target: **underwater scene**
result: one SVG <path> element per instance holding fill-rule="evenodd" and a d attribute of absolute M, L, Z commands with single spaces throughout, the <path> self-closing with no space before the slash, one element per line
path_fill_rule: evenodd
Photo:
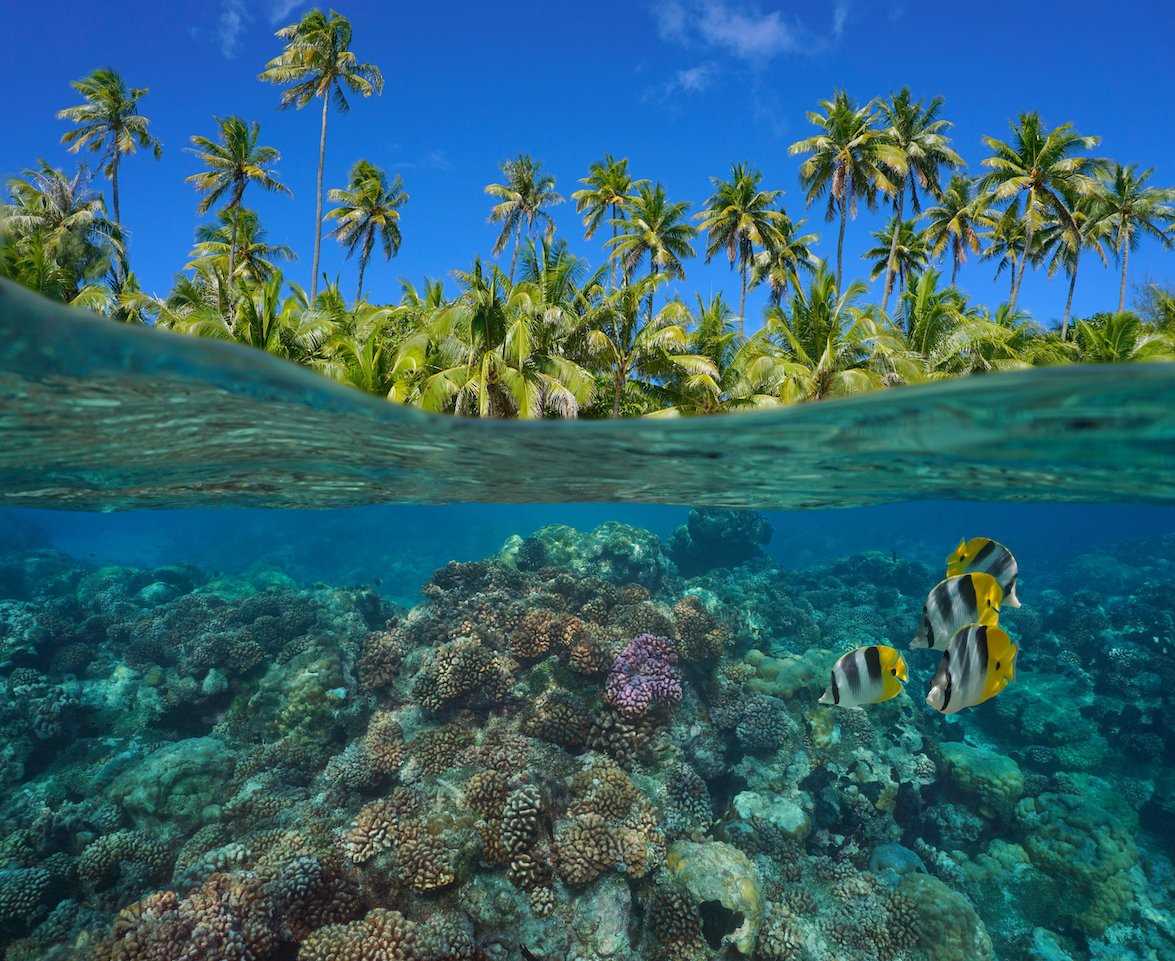
<path fill-rule="evenodd" d="M 736 961 L 1170 961 L 1175 958 L 1175 481 L 1175 367 L 1049 369 L 728 419 L 614 424 L 480 424 L 405 411 L 228 347 L 67 317 L 0 290 L 0 955 L 7 961 Z"/>

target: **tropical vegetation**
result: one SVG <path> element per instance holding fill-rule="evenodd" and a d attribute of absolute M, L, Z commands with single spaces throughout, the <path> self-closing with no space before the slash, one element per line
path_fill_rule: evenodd
<path fill-rule="evenodd" d="M 291 279 L 299 263 L 292 248 L 272 241 L 248 199 L 263 191 L 291 194 L 277 175 L 278 149 L 266 143 L 259 122 L 235 116 L 216 118 L 213 133 L 190 138 L 199 169 L 187 178 L 199 195 L 194 243 L 170 291 L 145 292 L 136 275 L 120 198 L 120 164 L 138 149 L 161 155 L 141 103 L 148 93 L 109 68 L 98 69 L 73 84 L 82 101 L 57 115 L 71 125 L 61 139 L 70 152 L 95 151 L 110 189 L 110 208 L 85 165 L 71 171 L 42 160 L 11 180 L 0 213 L 0 276 L 117 321 L 240 343 L 299 364 L 356 389 L 427 410 L 482 417 L 688 416 L 777 406 L 965 375 L 1045 365 L 1175 359 L 1175 292 L 1157 283 L 1141 285 L 1136 311 L 1126 310 L 1131 255 L 1143 242 L 1175 246 L 1175 191 L 1152 184 L 1153 171 L 1094 155 L 1098 139 L 1028 112 L 1015 120 L 1008 138 L 985 137 L 979 176 L 968 175 L 941 98 L 919 100 L 908 89 L 862 103 L 839 91 L 807 116 L 815 132 L 791 145 L 806 206 L 818 206 L 835 231 L 835 261 L 826 264 L 816 253 L 819 237 L 785 201 L 784 185 L 748 161 L 735 161 L 696 208 L 654 178 L 636 177 L 625 158 L 606 153 L 588 169 L 570 196 L 587 241 L 600 244 L 601 262 L 593 267 L 558 234 L 554 209 L 563 202 L 555 174 L 527 152 L 507 159 L 485 191 L 496 232 L 488 258 L 473 257 L 450 281 L 403 282 L 395 303 L 368 300 L 369 278 L 413 239 L 400 217 L 410 198 L 405 183 L 366 158 L 355 158 L 345 184 L 325 184 L 328 112 L 349 110 L 348 94 L 381 94 L 384 75 L 352 51 L 352 26 L 342 14 L 313 10 L 276 33 L 283 45 L 259 76 L 284 87 L 280 105 L 300 108 L 321 99 L 312 253 L 304 285 Z M 1074 293 L 1089 263 L 1118 269 L 1118 301 L 1090 317 L 1073 318 Z M 1060 324 L 1046 330 L 1018 307 L 1028 270 L 1059 279 Z M 989 308 L 971 303 L 959 285 L 960 268 L 974 259 L 1008 275 L 1007 302 Z M 738 293 L 687 297 L 680 289 L 697 257 L 728 262 Z M 845 236 L 861 204 L 888 217 L 865 247 L 858 281 L 845 255 Z M 356 268 L 354 299 L 319 269 L 323 235 L 336 241 Z M 760 317 L 748 317 L 748 293 L 763 286 L 767 297 Z"/>

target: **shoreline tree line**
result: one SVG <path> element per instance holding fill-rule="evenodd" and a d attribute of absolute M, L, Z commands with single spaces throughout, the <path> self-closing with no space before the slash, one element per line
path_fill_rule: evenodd
<path fill-rule="evenodd" d="M 1175 191 L 1151 184 L 1152 171 L 1098 156 L 1099 139 L 1025 112 L 1005 139 L 987 136 L 980 174 L 970 177 L 952 142 L 942 99 L 918 100 L 907 89 L 861 104 L 839 91 L 807 116 L 814 133 L 792 144 L 806 201 L 837 233 L 832 265 L 814 255 L 818 237 L 802 218 L 793 219 L 757 168 L 735 162 L 697 211 L 669 197 L 663 184 L 631 175 L 627 159 L 604 155 L 570 193 L 587 239 L 600 239 L 605 262 L 594 270 L 556 235 L 551 209 L 565 201 L 552 174 L 526 153 L 502 163 L 500 181 L 486 185 L 490 222 L 498 226 L 493 258 L 453 272 L 458 292 L 448 297 L 442 282 L 403 283 L 399 303 L 376 305 L 363 297 L 372 260 L 392 261 L 402 245 L 400 211 L 411 198 L 403 182 L 367 159 L 356 159 L 343 186 L 323 184 L 330 117 L 383 90 L 382 71 L 353 53 L 351 23 L 339 13 L 314 10 L 275 34 L 283 45 L 258 76 L 281 87 L 279 106 L 320 111 L 309 290 L 284 275 L 294 250 L 271 242 L 247 199 L 261 191 L 291 194 L 275 172 L 280 152 L 265 143 L 260 123 L 235 116 L 217 117 L 212 135 L 193 135 L 189 147 L 201 168 L 186 179 L 198 194 L 196 213 L 216 218 L 198 226 L 188 261 L 163 297 L 141 290 L 121 212 L 120 166 L 138 151 L 162 155 L 139 103 L 149 93 L 104 67 L 73 83 L 82 103 L 60 110 L 69 152 L 93 151 L 112 190 L 109 207 L 84 165 L 72 173 L 44 162 L 11 181 L 0 214 L 0 274 L 52 298 L 127 322 L 242 343 L 296 362 L 358 389 L 429 410 L 484 417 L 675 416 L 767 407 L 970 374 L 1051 364 L 1175 359 L 1175 292 L 1152 283 L 1143 288 L 1136 312 L 1126 310 L 1131 253 L 1144 241 L 1175 246 Z M 738 285 L 737 306 L 720 295 L 691 302 L 659 293 L 695 257 L 727 259 Z M 867 304 L 868 284 L 845 279 L 844 236 L 861 206 L 891 213 L 864 256 L 870 281 L 880 284 L 880 301 Z M 1017 307 L 1028 268 L 1065 278 L 1066 301 L 1059 329 L 1045 331 Z M 1117 304 L 1074 323 L 1071 308 L 1082 265 L 1094 260 L 1120 270 Z M 972 257 L 1008 275 L 1008 299 L 991 309 L 970 303 L 957 286 L 959 270 Z M 354 299 L 318 272 L 323 233 L 338 241 L 357 269 Z M 760 329 L 746 335 L 746 295 L 762 285 L 769 294 Z"/>

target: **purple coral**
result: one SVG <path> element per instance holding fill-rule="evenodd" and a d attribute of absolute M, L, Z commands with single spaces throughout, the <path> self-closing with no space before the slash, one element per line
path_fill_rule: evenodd
<path fill-rule="evenodd" d="M 631 640 L 614 660 L 606 682 L 604 696 L 606 701 L 628 718 L 639 718 L 648 713 L 658 702 L 677 703 L 682 697 L 681 675 L 675 666 L 678 656 L 672 641 L 665 637 L 644 633 Z"/>

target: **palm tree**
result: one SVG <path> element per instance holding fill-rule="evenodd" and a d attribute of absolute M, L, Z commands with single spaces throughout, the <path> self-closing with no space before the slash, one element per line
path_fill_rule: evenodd
<path fill-rule="evenodd" d="M 1013 139 L 1011 144 L 989 136 L 982 138 L 993 154 L 981 163 L 991 171 L 981 179 L 979 188 L 995 203 L 1007 202 L 1019 196 L 1024 196 L 1025 249 L 1032 252 L 1034 235 L 1048 219 L 1063 221 L 1071 230 L 1076 227 L 1065 197 L 1085 196 L 1095 192 L 1098 185 L 1092 174 L 1096 172 L 1098 163 L 1094 158 L 1078 155 L 1076 151 L 1092 149 L 1099 141 L 1097 137 L 1078 135 L 1068 122 L 1046 132 L 1037 113 L 1025 113 L 1013 127 Z M 1013 282 L 1009 306 L 1014 311 L 1028 258 L 1021 257 Z"/>
<path fill-rule="evenodd" d="M 414 399 L 422 408 L 437 411 L 451 408 L 458 414 L 485 417 L 516 416 L 529 419 L 548 413 L 563 417 L 576 417 L 580 408 L 591 402 L 594 387 L 591 375 L 566 357 L 559 356 L 552 338 L 545 336 L 543 311 L 534 309 L 542 295 L 529 283 L 512 284 L 497 266 L 486 271 L 478 260 L 471 271 L 457 273 L 465 290 L 453 304 L 440 307 L 429 324 L 438 370 L 423 381 Z"/>
<path fill-rule="evenodd" d="M 1139 172 L 1135 165 L 1114 164 L 1110 170 L 1104 188 L 1105 214 L 1114 231 L 1114 246 L 1121 265 L 1118 311 L 1122 312 L 1125 308 L 1129 254 L 1138 244 L 1143 235 L 1149 234 L 1169 247 L 1173 242 L 1172 227 L 1175 223 L 1175 190 L 1146 186 L 1153 173 L 1153 167 Z"/>
<path fill-rule="evenodd" d="M 1025 219 L 1022 217 L 1018 200 L 1014 200 L 999 216 L 987 215 L 985 221 L 989 228 L 985 236 L 988 244 L 981 254 L 981 260 L 996 260 L 995 280 L 1007 268 L 1010 278 L 1009 305 L 1014 312 L 1011 302 L 1015 286 L 1018 268 L 1027 251 L 1027 231 Z M 977 202 L 981 202 L 983 198 L 977 198 Z"/>
<path fill-rule="evenodd" d="M 750 283 L 752 289 L 765 282 L 769 285 L 769 304 L 778 307 L 788 286 L 796 282 L 799 271 L 804 270 L 811 273 L 818 269 L 822 261 L 811 249 L 820 240 L 816 233 L 798 233 L 805 223 L 803 219 L 793 222 L 787 215 L 779 225 L 779 236 L 774 247 L 759 251 L 753 259 Z"/>
<path fill-rule="evenodd" d="M 642 321 L 641 305 L 646 299 L 651 303 L 654 289 L 666 280 L 667 273 L 654 273 L 636 282 L 624 285 L 612 292 L 587 316 L 591 329 L 587 339 L 589 352 L 609 373 L 613 389 L 611 417 L 619 417 L 624 389 L 634 374 L 643 374 L 656 378 L 679 372 L 717 376 L 713 363 L 704 355 L 687 353 L 689 342 L 687 327 L 690 317 L 688 308 L 679 301 L 671 301 L 655 314 L 649 312 Z"/>
<path fill-rule="evenodd" d="M 787 215 L 772 207 L 781 191 L 759 189 L 762 173 L 738 162 L 732 166 L 730 179 L 710 178 L 715 190 L 705 203 L 705 209 L 694 216 L 701 221 L 700 228 L 708 234 L 706 261 L 710 261 L 716 253 L 725 250 L 732 268 L 738 263 L 740 279 L 740 293 L 738 330 L 740 338 L 745 336 L 745 312 L 750 266 L 756 247 L 769 251 L 783 241 L 780 228 Z"/>
<path fill-rule="evenodd" d="M 936 198 L 942 193 L 939 179 L 941 167 L 955 168 L 963 165 L 963 159 L 949 146 L 949 139 L 945 134 L 952 124 L 939 116 L 943 102 L 942 97 L 935 97 L 927 104 L 912 100 L 908 87 L 878 104 L 879 118 L 883 128 L 879 154 L 884 165 L 890 170 L 896 189 L 892 194 L 894 214 L 897 221 L 903 221 L 905 195 L 909 192 L 913 213 L 918 214 L 921 210 L 918 186 Z M 892 231 L 891 235 L 892 245 L 886 269 L 881 308 L 883 313 L 887 308 L 897 267 L 899 231 Z"/>
<path fill-rule="evenodd" d="M 902 290 L 906 290 L 910 277 L 921 273 L 928 264 L 931 252 L 925 233 L 918 230 L 914 220 L 897 221 L 896 214 L 884 228 L 872 234 L 878 244 L 866 252 L 863 258 L 873 261 L 870 280 L 874 280 L 885 274 L 888 282 L 894 275 L 899 278 Z M 883 300 L 882 313 L 887 308 Z"/>
<path fill-rule="evenodd" d="M 333 11 L 328 15 L 315 8 L 304 15 L 298 22 L 279 29 L 275 35 L 286 42 L 285 50 L 268 62 L 259 79 L 278 84 L 291 84 L 281 95 L 281 107 L 302 109 L 316 97 L 322 100 L 320 135 L 315 200 L 314 237 L 310 299 L 314 299 L 317 293 L 323 213 L 323 186 L 329 104 L 332 100 L 341 112 L 350 111 L 345 89 L 365 97 L 383 92 L 383 75 L 375 64 L 359 63 L 351 48 L 352 28 L 347 18 Z"/>
<path fill-rule="evenodd" d="M 102 67 L 70 85 L 84 98 L 84 103 L 58 111 L 57 118 L 74 122 L 76 127 L 63 134 L 61 140 L 75 153 L 86 147 L 96 152 L 104 152 L 103 174 L 111 180 L 114 224 L 121 229 L 119 166 L 122 155 L 132 153 L 139 147 L 150 149 L 157 160 L 163 151 L 160 142 L 150 134 L 148 118 L 137 113 L 139 100 L 148 93 L 148 88 L 128 88 L 120 75 L 112 69 Z"/>
<path fill-rule="evenodd" d="M 1099 194 L 1066 199 L 1072 215 L 1073 225 L 1057 221 L 1048 223 L 1041 229 L 1036 257 L 1038 261 L 1047 261 L 1047 273 L 1051 277 L 1059 268 L 1063 268 L 1069 279 L 1066 301 L 1061 326 L 1061 339 L 1067 339 L 1081 253 L 1087 248 L 1096 253 L 1103 264 L 1108 264 L 1103 242 L 1111 232 L 1111 226 L 1106 216 L 1105 202 Z"/>
<path fill-rule="evenodd" d="M 842 279 L 844 234 L 847 218 L 856 215 L 858 199 L 864 198 L 871 209 L 875 205 L 878 190 L 891 195 L 897 191 L 882 162 L 883 142 L 880 132 L 873 128 L 873 103 L 858 108 L 844 91 L 838 91 L 832 100 L 821 101 L 822 113 L 810 112 L 807 119 L 822 131 L 815 136 L 798 141 L 789 147 L 789 154 L 811 154 L 801 166 L 800 175 L 808 205 L 827 194 L 826 220 L 839 219 L 837 253 L 836 286 L 840 288 Z"/>
<path fill-rule="evenodd" d="M 193 151 L 206 169 L 186 178 L 203 196 L 197 207 L 198 214 L 204 215 L 223 197 L 228 196 L 224 211 L 234 211 L 241 208 L 246 188 L 252 181 L 267 190 L 291 195 L 289 188 L 277 180 L 272 167 L 281 157 L 276 148 L 259 145 L 260 124 L 255 121 L 247 123 L 238 117 L 218 118 L 219 141 L 199 135 L 192 136 Z M 231 280 L 235 272 L 237 241 L 240 218 L 233 216 L 230 220 L 230 230 L 227 277 Z"/>
<path fill-rule="evenodd" d="M 143 292 L 134 272 L 123 272 L 112 267 L 100 283 L 89 283 L 71 300 L 69 304 L 101 314 L 121 323 L 147 325 L 159 314 L 163 304 L 155 297 Z"/>
<path fill-rule="evenodd" d="M 10 202 L 0 209 L 0 224 L 11 245 L 6 273 L 28 286 L 50 296 L 69 301 L 76 297 L 84 282 L 100 276 L 107 271 L 113 257 L 122 257 L 121 232 L 107 217 L 104 198 L 90 189 L 90 172 L 81 165 L 72 177 L 42 161 L 41 166 L 9 182 Z"/>
<path fill-rule="evenodd" d="M 649 278 L 659 274 L 684 279 L 685 274 L 682 260 L 695 254 L 690 241 L 698 231 L 685 220 L 689 205 L 685 202 L 669 202 L 662 184 L 642 183 L 631 203 L 629 215 L 614 224 L 618 229 L 617 236 L 610 241 L 611 255 L 620 263 L 625 286 L 643 259 L 649 258 Z M 648 294 L 648 323 L 652 322 L 655 284 L 643 288 Z"/>
<path fill-rule="evenodd" d="M 579 180 L 585 187 L 572 193 L 571 198 L 575 203 L 577 212 L 582 214 L 585 231 L 585 239 L 591 239 L 607 216 L 612 227 L 612 239 L 616 237 L 617 223 L 621 216 L 621 211 L 627 208 L 632 198 L 633 191 L 647 182 L 642 180 L 633 180 L 628 171 L 628 158 L 618 160 L 607 153 L 602 160 L 591 165 L 588 176 Z M 616 289 L 615 262 L 613 262 L 610 280 L 612 289 Z"/>
<path fill-rule="evenodd" d="M 546 208 L 563 202 L 563 197 L 555 191 L 555 177 L 542 172 L 542 165 L 527 154 L 521 154 L 517 157 L 506 161 L 500 166 L 505 179 L 503 184 L 493 183 L 485 187 L 485 193 L 497 200 L 490 213 L 489 222 L 503 224 L 492 250 L 494 256 L 500 255 L 512 237 L 513 245 L 510 273 L 511 282 L 514 277 L 520 240 L 524 231 L 527 238 L 532 239 L 534 225 L 541 220 L 546 224 L 545 234 L 549 238 L 554 232 L 554 222 Z"/>
<path fill-rule="evenodd" d="M 968 250 L 977 254 L 980 249 L 980 240 L 977 228 L 988 223 L 984 206 L 973 194 L 973 182 L 967 177 L 953 176 L 940 197 L 938 204 L 926 210 L 923 215 L 927 222 L 925 230 L 928 241 L 931 245 L 931 255 L 936 258 L 941 256 L 949 242 L 951 248 L 952 262 L 951 285 L 956 287 L 960 265 L 965 261 Z"/>
<path fill-rule="evenodd" d="M 801 288 L 794 289 L 787 309 L 773 307 L 768 309 L 764 328 L 758 336 L 774 349 L 769 363 L 764 365 L 778 399 L 785 404 L 874 390 L 883 385 L 882 376 L 872 367 L 870 343 L 874 328 L 870 317 L 852 306 L 867 290 L 862 282 L 852 283 L 841 293 L 834 278 L 823 266 L 812 278 L 806 291 Z"/>
<path fill-rule="evenodd" d="M 1082 361 L 1090 363 L 1113 363 L 1149 360 L 1175 360 L 1175 340 L 1166 334 L 1149 328 L 1134 313 L 1118 312 L 1111 314 L 1103 314 L 1093 319 L 1079 321 L 1074 327 L 1074 336 Z"/>
<path fill-rule="evenodd" d="M 404 191 L 402 179 L 398 174 L 389 184 L 385 172 L 366 160 L 358 160 L 350 172 L 348 188 L 335 188 L 328 193 L 330 201 L 340 205 L 327 213 L 327 218 L 339 221 L 333 235 L 346 247 L 348 258 L 359 251 L 359 273 L 356 301 L 362 300 L 365 271 L 377 238 L 381 243 L 385 259 L 390 260 L 399 251 L 401 240 L 399 208 L 408 201 L 409 195 Z"/>
<path fill-rule="evenodd" d="M 232 281 L 266 282 L 278 269 L 274 261 L 295 259 L 295 253 L 289 246 L 271 244 L 266 241 L 266 233 L 255 212 L 243 207 L 233 209 L 223 209 L 219 212 L 217 225 L 201 224 L 196 231 L 196 242 L 189 255 L 192 259 L 183 269 L 195 269 L 197 262 L 213 262 L 222 270 L 227 278 L 229 255 L 234 229 L 236 233 L 236 263 Z"/>

